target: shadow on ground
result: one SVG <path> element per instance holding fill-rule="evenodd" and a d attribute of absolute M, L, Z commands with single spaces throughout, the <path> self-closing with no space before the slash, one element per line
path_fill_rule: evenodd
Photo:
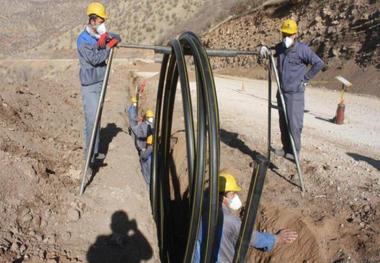
<path fill-rule="evenodd" d="M 134 219 L 130 220 L 126 212 L 119 210 L 112 215 L 110 227 L 113 232 L 109 235 L 102 235 L 98 236 L 94 244 L 91 245 L 87 253 L 87 261 L 90 263 L 123 263 L 127 262 L 136 263 L 148 260 L 153 257 L 153 250 L 146 237 L 142 234 L 138 228 L 137 223 Z"/>
<path fill-rule="evenodd" d="M 356 161 L 363 161 L 367 163 L 372 166 L 379 171 L 380 171 L 380 160 L 377 160 L 370 157 L 365 156 L 355 153 L 347 152 L 346 154 L 351 157 Z"/>

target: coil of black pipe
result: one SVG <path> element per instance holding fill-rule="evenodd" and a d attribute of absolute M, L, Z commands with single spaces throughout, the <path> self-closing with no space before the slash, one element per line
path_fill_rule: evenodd
<path fill-rule="evenodd" d="M 152 209 L 157 228 L 161 262 L 192 262 L 199 226 L 201 219 L 206 222 L 206 240 L 202 241 L 201 257 L 203 262 L 209 262 L 211 258 L 218 211 L 218 177 L 220 149 L 219 140 L 219 113 L 213 74 L 207 54 L 199 39 L 194 33 L 184 32 L 168 44 L 173 52 L 164 55 L 162 63 L 156 101 L 156 119 L 155 123 L 152 166 L 150 192 Z M 180 84 L 182 96 L 187 155 L 188 175 L 189 209 L 190 213 L 188 219 L 184 224 L 187 233 L 186 247 L 180 259 L 174 257 L 172 252 L 174 244 L 173 231 L 170 221 L 175 214 L 170 208 L 170 195 L 169 168 L 170 140 L 172 128 L 173 112 L 178 80 Z M 194 124 L 193 108 L 187 67 L 185 59 L 185 54 L 193 57 L 196 79 L 197 115 L 196 128 Z M 207 212 L 201 213 L 204 203 L 206 172 L 206 165 L 209 184 L 209 196 L 207 200 Z"/>

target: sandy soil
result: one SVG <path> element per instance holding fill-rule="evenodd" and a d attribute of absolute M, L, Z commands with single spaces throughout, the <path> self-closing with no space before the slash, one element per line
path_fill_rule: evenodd
<path fill-rule="evenodd" d="M 297 230 L 300 235 L 298 241 L 289 246 L 279 247 L 271 254 L 251 250 L 249 262 L 316 262 L 379 262 L 379 240 L 378 235 L 380 220 L 378 212 L 380 193 L 379 151 L 380 141 L 376 133 L 380 130 L 379 119 L 377 112 L 380 108 L 380 99 L 350 94 L 346 94 L 346 124 L 339 126 L 329 121 L 335 114 L 339 93 L 318 87 L 309 87 L 306 94 L 305 123 L 303 135 L 302 166 L 305 182 L 308 192 L 302 197 L 297 186 L 298 182 L 294 164 L 281 158 L 273 156 L 273 163 L 276 168 L 269 171 L 262 199 L 262 205 L 257 224 L 259 230 L 275 232 L 286 227 Z M 253 157 L 255 151 L 265 154 L 267 147 L 267 85 L 264 81 L 217 75 L 216 80 L 219 104 L 221 125 L 221 168 L 228 168 L 234 170 L 243 188 L 243 198 L 245 199 L 252 173 Z M 181 112 L 181 97 L 178 91 L 174 117 L 173 144 L 173 158 L 175 162 L 176 173 L 179 178 L 179 192 L 183 193 L 186 188 L 186 160 L 182 157 L 186 155 Z M 280 147 L 278 121 L 278 114 L 274 110 L 272 123 L 274 146 Z M 153 73 L 137 72 L 141 80 L 151 77 Z M 157 76 L 147 80 L 152 90 L 156 86 Z M 154 92 L 149 89 L 146 97 L 153 96 Z M 144 103 L 151 107 L 152 100 L 147 99 Z M 195 83 L 192 83 L 192 91 L 195 92 Z"/>
<path fill-rule="evenodd" d="M 0 72 L 3 77 L 0 100 L 0 160 L 1 164 L 0 209 L 0 262 L 104 262 L 104 255 L 110 255 L 115 262 L 123 262 L 127 255 L 129 260 L 158 262 L 158 254 L 155 227 L 151 215 L 148 194 L 140 170 L 137 155 L 130 137 L 126 133 L 126 126 L 124 111 L 135 85 L 148 78 L 145 92 L 142 96 L 142 111 L 154 106 L 157 80 L 158 64 L 148 64 L 125 59 L 115 60 L 102 123 L 103 149 L 108 155 L 82 198 L 78 196 L 80 173 L 83 165 L 82 146 L 82 108 L 77 75 L 78 69 L 77 60 L 59 60 L 1 61 Z M 257 229 L 275 232 L 285 226 L 297 230 L 300 235 L 299 241 L 290 246 L 276 248 L 270 255 L 250 250 L 250 262 L 379 262 L 379 209 L 380 189 L 379 116 L 380 102 L 377 98 L 346 94 L 346 125 L 338 126 L 328 121 L 335 113 L 339 93 L 315 87 L 308 89 L 303 139 L 302 166 L 308 191 L 303 198 L 294 183 L 298 183 L 294 165 L 285 159 L 274 157 L 273 162 L 277 169 L 268 172 Z M 234 170 L 243 189 L 242 195 L 244 200 L 251 179 L 254 150 L 266 154 L 267 94 L 265 81 L 227 77 L 219 74 L 216 78 L 221 122 L 221 167 Z M 183 138 L 180 93 L 178 93 L 173 134 L 173 146 L 178 175 L 183 182 L 186 166 Z M 277 114 L 273 113 L 274 145 L 279 147 L 279 133 L 277 125 Z"/>

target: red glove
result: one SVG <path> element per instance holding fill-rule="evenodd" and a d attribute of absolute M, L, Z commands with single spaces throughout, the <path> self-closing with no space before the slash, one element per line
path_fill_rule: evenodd
<path fill-rule="evenodd" d="M 114 38 L 110 40 L 107 45 L 109 48 L 112 48 L 118 44 L 120 42 L 115 38 Z"/>
<path fill-rule="evenodd" d="M 105 33 L 101 35 L 97 43 L 100 48 L 105 48 L 107 39 L 108 39 L 108 33 Z"/>

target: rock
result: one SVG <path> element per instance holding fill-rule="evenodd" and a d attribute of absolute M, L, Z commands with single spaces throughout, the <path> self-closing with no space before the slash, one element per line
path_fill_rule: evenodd
<path fill-rule="evenodd" d="M 20 217 L 21 218 L 22 218 L 27 215 L 30 214 L 30 209 L 29 208 L 25 208 L 21 210 L 19 215 Z"/>
<path fill-rule="evenodd" d="M 43 241 L 43 235 L 39 233 L 37 233 L 36 232 L 35 237 L 37 240 L 38 241 L 40 242 Z"/>
<path fill-rule="evenodd" d="M 27 247 L 25 244 L 22 244 L 19 249 L 21 253 L 24 253 L 26 251 Z"/>
<path fill-rule="evenodd" d="M 41 219 L 40 227 L 43 228 L 45 228 L 48 224 L 47 220 Z"/>
<path fill-rule="evenodd" d="M 41 217 L 37 215 L 37 216 L 34 217 L 32 221 L 32 224 L 34 228 L 39 228 L 41 224 Z"/>
<path fill-rule="evenodd" d="M 27 214 L 23 216 L 20 221 L 21 223 L 25 223 L 24 224 L 29 222 L 32 221 L 33 217 L 32 215 L 28 214 Z"/>
<path fill-rule="evenodd" d="M 18 252 L 19 250 L 19 244 L 17 242 L 13 242 L 10 248 L 11 251 L 14 252 Z"/>
<path fill-rule="evenodd" d="M 45 250 L 41 250 L 40 249 L 39 254 L 40 259 L 44 260 L 46 256 L 47 252 Z"/>
<path fill-rule="evenodd" d="M 0 248 L 4 249 L 5 251 L 9 250 L 10 246 L 11 247 L 12 244 L 13 243 L 8 240 L 4 238 L 3 238 L 1 239 L 0 240 Z"/>
<path fill-rule="evenodd" d="M 68 231 L 62 234 L 62 238 L 65 240 L 70 240 L 71 238 L 71 232 Z"/>
<path fill-rule="evenodd" d="M 366 205 L 363 207 L 363 211 L 366 213 L 368 213 L 371 209 L 372 208 L 368 205 Z"/>
<path fill-rule="evenodd" d="M 58 259 L 54 258 L 50 258 L 52 259 L 49 259 L 45 262 L 50 263 L 58 263 Z"/>
<path fill-rule="evenodd" d="M 70 208 L 67 213 L 67 217 L 69 221 L 74 222 L 78 221 L 80 218 L 80 213 L 77 209 L 71 208 Z"/>

